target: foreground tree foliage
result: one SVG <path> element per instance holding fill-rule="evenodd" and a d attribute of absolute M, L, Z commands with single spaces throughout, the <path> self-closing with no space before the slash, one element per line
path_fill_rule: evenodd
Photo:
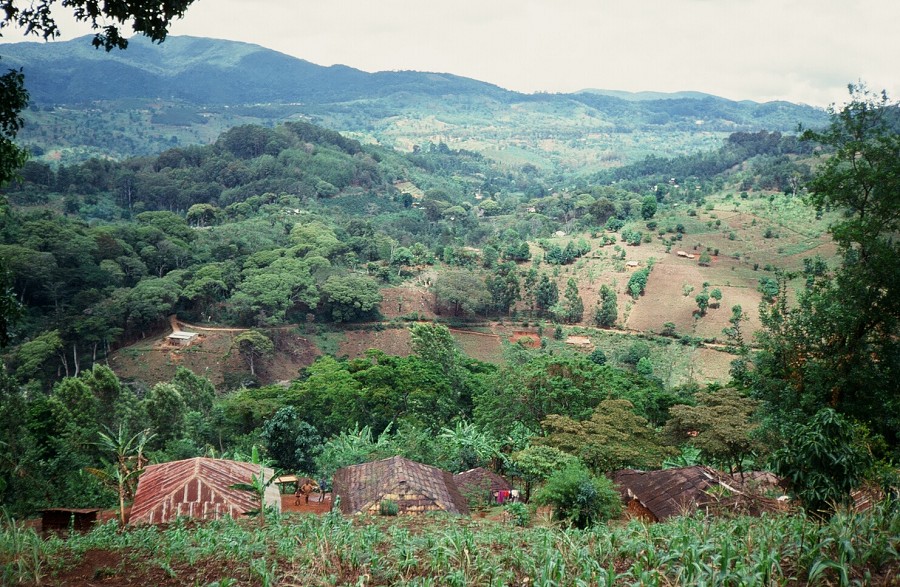
<path fill-rule="evenodd" d="M 833 512 L 836 507 L 847 504 L 850 499 L 850 493 L 858 487 L 871 463 L 871 457 L 866 446 L 862 430 L 830 408 L 823 408 L 806 424 L 801 425 L 794 430 L 784 446 L 773 455 L 774 470 L 789 482 L 792 490 L 802 501 L 808 510 L 821 514 Z"/>
<path fill-rule="evenodd" d="M 795 481 L 797 493 L 815 510 L 828 500 L 842 501 L 859 478 L 853 438 L 847 430 L 861 424 L 871 433 L 869 448 L 877 458 L 896 461 L 900 454 L 900 398 L 896 383 L 900 366 L 900 270 L 898 266 L 900 214 L 900 111 L 885 95 L 875 96 L 862 87 L 851 86 L 851 103 L 832 113 L 832 124 L 822 132 L 807 131 L 803 138 L 820 143 L 827 158 L 810 184 L 811 202 L 820 208 L 831 207 L 843 211 L 843 218 L 832 225 L 831 232 L 840 248 L 841 264 L 831 269 L 819 260 L 807 261 L 803 275 L 807 282 L 793 307 L 788 303 L 787 274 L 779 276 L 777 294 L 760 310 L 765 329 L 759 338 L 760 350 L 755 356 L 754 369 L 749 375 L 754 392 L 764 401 L 770 420 L 786 440 L 787 448 L 778 454 L 779 471 Z M 834 427 L 836 445 L 817 445 L 828 425 Z M 845 463 L 840 468 L 847 480 L 839 482 L 833 477 L 836 460 Z"/>
<path fill-rule="evenodd" d="M 832 206 L 845 211 L 845 218 L 830 228 L 843 256 L 842 264 L 831 271 L 813 262 L 806 266 L 807 288 L 801 293 L 796 307 L 788 307 L 783 280 L 776 303 L 764 308 L 763 317 L 766 330 L 760 340 L 763 348 L 757 359 L 758 368 L 757 389 L 779 416 L 789 421 L 810 416 L 826 405 L 869 424 L 875 433 L 883 434 L 893 448 L 900 442 L 900 401 L 894 385 L 900 364 L 900 273 L 896 261 L 900 248 L 896 235 L 900 229 L 900 135 L 897 131 L 898 108 L 883 95 L 876 98 L 861 88 L 851 87 L 853 101 L 833 115 L 832 126 L 823 133 L 807 132 L 804 137 L 825 144 L 830 155 L 811 184 L 812 202 L 819 207 Z"/>

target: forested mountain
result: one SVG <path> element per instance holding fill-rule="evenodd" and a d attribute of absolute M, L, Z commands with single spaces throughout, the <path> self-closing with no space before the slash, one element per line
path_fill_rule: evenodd
<path fill-rule="evenodd" d="M 382 72 L 371 74 L 345 66 L 324 67 L 252 44 L 203 38 L 171 36 L 162 44 L 155 44 L 142 37 L 132 38 L 127 51 L 107 53 L 92 48 L 90 35 L 58 43 L 17 43 L 3 46 L 4 64 L 25 69 L 32 100 L 39 105 L 76 105 L 101 100 L 116 100 L 124 98 L 156 98 L 185 101 L 197 105 L 227 105 L 300 102 L 314 104 L 370 99 L 401 92 L 429 95 L 478 95 L 497 100 L 511 100 L 516 94 L 490 84 L 448 74 L 408 72 Z"/>
<path fill-rule="evenodd" d="M 213 142 L 220 132 L 242 123 L 271 124 L 300 117 L 349 134 L 364 142 L 376 142 L 408 151 L 431 142 L 477 151 L 505 164 L 528 165 L 569 175 L 621 165 L 649 154 L 676 155 L 714 147 L 731 132 L 794 131 L 799 123 L 811 128 L 825 123 L 823 110 L 781 102 L 764 103 L 738 102 L 698 93 L 634 96 L 592 92 L 569 94 L 523 94 L 452 74 L 403 71 L 368 73 L 345 66 L 323 67 L 254 45 L 202 38 L 171 37 L 161 46 L 136 37 L 126 52 L 105 54 L 92 49 L 88 37 L 60 43 L 17 43 L 3 46 L 3 64 L 23 68 L 33 104 L 21 137 L 34 153 L 49 160 L 78 161 L 91 156 L 121 157 L 152 154 L 173 146 Z"/>

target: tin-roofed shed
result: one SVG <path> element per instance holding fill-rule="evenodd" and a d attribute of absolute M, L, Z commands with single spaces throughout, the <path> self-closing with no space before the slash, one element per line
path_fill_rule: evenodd
<path fill-rule="evenodd" d="M 399 513 L 420 513 L 428 511 L 442 511 L 458 514 L 469 514 L 468 505 L 458 489 L 451 473 L 440 469 L 396 456 L 376 461 L 342 468 L 335 473 L 333 483 L 334 501 L 339 501 L 341 511 L 346 514 L 367 513 L 378 514 L 382 501 L 391 501 L 397 504 Z"/>
<path fill-rule="evenodd" d="M 130 517 L 130 523 L 168 523 L 179 517 L 188 517 L 200 519 L 216 519 L 226 516 L 237 518 L 259 507 L 255 494 L 249 491 L 233 488 L 234 484 L 250 484 L 253 476 L 263 474 L 267 480 L 274 476 L 273 470 L 251 463 L 198 457 L 191 459 L 163 463 L 146 467 L 140 478 Z M 280 510 L 280 495 L 276 485 L 272 484 L 265 490 L 265 505 Z"/>

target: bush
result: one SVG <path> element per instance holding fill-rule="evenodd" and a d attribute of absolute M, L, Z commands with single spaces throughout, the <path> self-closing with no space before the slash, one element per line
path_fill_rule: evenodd
<path fill-rule="evenodd" d="M 620 496 L 609 479 L 592 475 L 582 463 L 574 463 L 560 470 L 549 477 L 546 483 L 536 495 L 534 500 L 539 504 L 552 506 L 556 520 L 564 521 L 578 528 L 585 528 L 619 516 L 622 510 Z"/>
<path fill-rule="evenodd" d="M 506 505 L 505 507 L 505 511 L 515 526 L 521 527 L 525 527 L 530 524 L 532 515 L 530 510 L 527 505 L 519 502 L 514 502 Z"/>
<path fill-rule="evenodd" d="M 605 365 L 607 361 L 607 357 L 604 351 L 600 348 L 596 348 L 589 354 L 588 359 L 595 364 L 600 366 Z"/>
<path fill-rule="evenodd" d="M 648 343 L 640 340 L 635 340 L 622 355 L 620 359 L 623 363 L 636 366 L 640 360 L 640 359 L 649 357 L 651 352 Z"/>
<path fill-rule="evenodd" d="M 387 516 L 394 516 L 398 515 L 399 511 L 399 505 L 395 502 L 391 500 L 382 500 L 379 505 L 379 511 L 380 515 Z"/>
<path fill-rule="evenodd" d="M 636 372 L 645 377 L 650 377 L 653 373 L 653 365 L 647 357 L 642 357 L 636 365 Z"/>

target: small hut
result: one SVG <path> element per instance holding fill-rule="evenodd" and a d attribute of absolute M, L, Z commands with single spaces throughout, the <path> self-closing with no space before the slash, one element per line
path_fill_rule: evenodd
<path fill-rule="evenodd" d="M 395 502 L 399 513 L 413 514 L 429 511 L 443 511 L 456 514 L 469 514 L 469 509 L 455 482 L 452 474 L 441 469 L 409 460 L 399 456 L 342 468 L 335 473 L 333 480 L 334 499 L 344 514 L 368 513 L 379 514 L 382 502 Z"/>
<path fill-rule="evenodd" d="M 612 479 L 617 486 L 630 516 L 655 522 L 696 510 L 713 501 L 707 493 L 710 488 L 720 484 L 716 476 L 702 466 L 694 466 L 654 471 L 623 470 L 615 472 Z"/>
<path fill-rule="evenodd" d="M 486 468 L 478 467 L 454 475 L 454 480 L 461 494 L 470 501 L 479 501 L 479 497 L 483 497 L 480 501 L 490 498 L 493 503 L 502 503 L 518 497 L 518 493 L 512 487 L 506 479 Z"/>
<path fill-rule="evenodd" d="M 41 510 L 42 515 L 41 526 L 42 531 L 55 530 L 64 530 L 73 529 L 77 531 L 87 531 L 91 529 L 98 519 L 99 508 L 46 508 Z"/>
<path fill-rule="evenodd" d="M 237 484 L 251 484 L 253 476 L 263 475 L 267 481 L 274 476 L 274 471 L 256 464 L 220 459 L 213 459 L 200 457 L 148 466 L 141 475 L 130 516 L 130 524 L 151 523 L 168 523 L 179 517 L 188 517 L 200 519 L 216 519 L 226 516 L 237 518 L 260 507 L 256 495 L 249 491 L 232 487 Z M 266 506 L 280 510 L 281 502 L 278 487 L 271 483 L 265 492 L 264 501 Z"/>
<path fill-rule="evenodd" d="M 182 331 L 177 331 L 168 335 L 167 338 L 168 343 L 173 346 L 188 346 L 195 340 L 198 335 L 197 333 Z"/>
<path fill-rule="evenodd" d="M 785 502 L 767 495 L 773 492 L 781 493 L 781 480 L 771 473 L 760 471 L 745 472 L 741 474 L 729 474 L 704 466 L 694 466 L 656 471 L 621 470 L 613 474 L 613 481 L 617 486 L 630 516 L 654 522 L 701 509 L 710 514 L 739 513 L 747 515 L 759 515 L 764 512 L 779 512 L 787 509 Z"/>

